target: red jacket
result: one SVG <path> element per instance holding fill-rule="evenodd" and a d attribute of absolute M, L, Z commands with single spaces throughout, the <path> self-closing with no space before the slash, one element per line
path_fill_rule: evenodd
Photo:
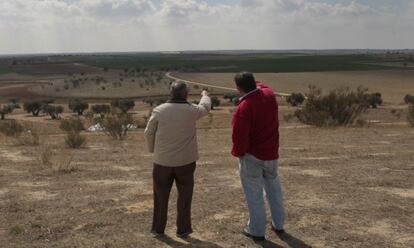
<path fill-rule="evenodd" d="M 258 89 L 244 96 L 241 100 L 233 116 L 232 124 L 233 130 L 232 139 L 233 143 L 232 154 L 236 157 L 241 157 L 248 153 L 261 160 L 273 160 L 278 159 L 279 141 L 279 132 L 278 105 L 272 89 L 262 83 L 257 82 L 257 87 Z"/>

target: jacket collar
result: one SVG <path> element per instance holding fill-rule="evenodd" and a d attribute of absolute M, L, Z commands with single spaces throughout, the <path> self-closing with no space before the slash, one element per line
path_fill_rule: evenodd
<path fill-rule="evenodd" d="M 239 100 L 240 102 L 245 99 L 251 95 L 255 94 L 256 92 L 260 91 L 260 88 L 256 88 L 256 89 L 249 92 L 240 97 Z"/>
<path fill-rule="evenodd" d="M 171 103 L 182 104 L 188 104 L 190 103 L 186 100 L 180 99 L 171 99 L 167 101 L 167 103 Z"/>

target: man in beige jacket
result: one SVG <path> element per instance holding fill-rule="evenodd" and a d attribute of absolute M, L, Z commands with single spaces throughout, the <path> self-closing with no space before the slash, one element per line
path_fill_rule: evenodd
<path fill-rule="evenodd" d="M 202 117 L 208 114 L 211 108 L 211 101 L 207 91 L 202 91 L 202 97 L 199 104 L 195 105 L 187 102 L 188 90 L 187 86 L 184 82 L 173 83 L 171 90 L 171 99 L 166 103 L 159 106 L 154 109 L 145 130 L 145 136 L 149 151 L 154 154 L 153 180 L 154 200 L 154 210 L 152 228 L 151 232 L 156 235 L 163 234 L 167 223 L 168 202 L 171 189 L 175 180 L 178 192 L 177 209 L 177 235 L 180 237 L 186 237 L 192 233 L 191 218 L 191 206 L 194 182 L 194 173 L 198 157 L 198 153 L 196 131 L 196 121 Z"/>

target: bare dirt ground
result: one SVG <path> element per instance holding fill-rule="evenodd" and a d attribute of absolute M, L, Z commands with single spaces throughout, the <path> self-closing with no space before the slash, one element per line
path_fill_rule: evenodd
<path fill-rule="evenodd" d="M 191 239 L 183 240 L 175 237 L 176 191 L 172 193 L 167 231 L 168 237 L 161 239 L 153 238 L 149 233 L 152 215 L 152 205 L 151 154 L 146 152 L 142 130 L 134 131 L 123 141 L 113 141 L 102 133 L 86 133 L 87 145 L 83 149 L 72 151 L 64 148 L 64 134 L 58 130 L 58 122 L 39 117 L 43 121 L 35 122 L 28 117 L 24 119 L 41 133 L 40 146 L 23 146 L 14 140 L 0 135 L 0 247 L 229 247 L 414 247 L 414 211 L 414 129 L 389 117 L 390 125 L 377 124 L 362 128 L 317 129 L 297 123 L 284 123 L 282 116 L 293 109 L 282 105 L 280 114 L 281 122 L 280 175 L 284 192 L 287 215 L 286 229 L 289 234 L 279 237 L 268 229 L 267 235 L 268 241 L 264 243 L 255 243 L 241 235 L 240 231 L 246 222 L 248 215 L 238 175 L 237 160 L 229 154 L 231 141 L 230 118 L 231 108 L 225 107 L 213 112 L 199 123 L 198 131 L 200 156 L 196 173 L 196 184 L 193 205 L 193 223 L 195 231 Z M 75 170 L 69 173 L 58 172 L 54 167 L 71 157 Z M 50 149 L 52 165 L 42 165 L 39 160 L 46 149 Z M 369 119 L 385 115 L 388 111 L 381 109 L 367 114 Z"/>
<path fill-rule="evenodd" d="M 309 85 L 314 85 L 321 88 L 326 91 L 340 87 L 345 87 L 356 88 L 361 85 L 369 89 L 370 92 L 379 92 L 383 94 L 384 101 L 388 103 L 399 104 L 403 102 L 403 99 L 406 94 L 414 94 L 414 71 L 404 70 L 392 70 L 390 71 L 359 71 L 337 72 L 322 72 L 300 73 L 261 73 L 255 74 L 257 80 L 261 80 L 273 87 L 275 91 L 288 93 L 297 92 L 307 93 Z M 173 73 L 172 75 L 176 77 L 192 81 L 215 85 L 225 87 L 229 87 L 234 88 L 234 73 Z"/>

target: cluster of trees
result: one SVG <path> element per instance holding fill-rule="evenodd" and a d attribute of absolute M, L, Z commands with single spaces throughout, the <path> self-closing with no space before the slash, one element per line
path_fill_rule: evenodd
<path fill-rule="evenodd" d="M 0 119 L 3 120 L 4 120 L 6 115 L 12 113 L 14 110 L 15 109 L 21 108 L 20 104 L 18 99 L 10 99 L 8 103 L 0 105 Z"/>
<path fill-rule="evenodd" d="M 48 100 L 40 100 L 28 101 L 23 103 L 23 109 L 34 116 L 39 116 L 40 112 L 49 115 L 53 119 L 59 119 L 64 110 L 64 107 L 60 105 L 53 105 L 54 101 L 50 99 Z M 135 107 L 135 101 L 128 99 L 116 99 L 111 102 L 111 105 L 100 104 L 92 106 L 92 113 L 102 115 L 109 113 L 111 107 L 119 109 L 122 113 L 126 113 Z M 89 109 L 89 105 L 87 102 L 80 99 L 70 99 L 68 106 L 71 111 L 78 114 L 79 116 L 83 115 L 85 111 Z M 8 103 L 0 105 L 0 116 L 1 120 L 5 119 L 6 115 L 12 113 L 15 108 L 21 108 L 20 105 L 16 99 L 11 99 Z"/>
<path fill-rule="evenodd" d="M 52 119 L 60 119 L 59 115 L 63 113 L 64 109 L 62 106 L 56 105 L 51 105 L 55 102 L 51 99 L 48 100 L 36 101 L 32 101 L 24 102 L 23 107 L 23 108 L 27 113 L 31 113 L 33 116 L 37 116 L 42 112 L 51 116 Z"/>

